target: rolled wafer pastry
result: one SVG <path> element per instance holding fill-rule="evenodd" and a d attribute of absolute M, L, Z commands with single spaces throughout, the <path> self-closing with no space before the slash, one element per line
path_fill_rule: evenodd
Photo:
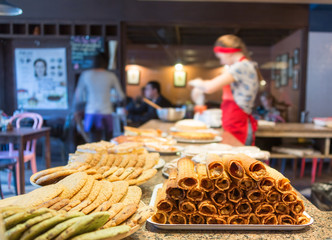
<path fill-rule="evenodd" d="M 286 178 L 286 177 L 276 170 L 268 166 L 267 165 L 266 169 L 268 173 L 268 176 L 273 177 L 271 178 L 275 179 L 276 185 L 277 186 L 275 186 L 277 190 L 283 193 L 288 192 L 293 190 L 293 189 L 290 183 L 289 179 Z"/>
<path fill-rule="evenodd" d="M 198 176 L 199 184 L 199 188 L 203 189 L 205 191 L 213 191 L 214 189 L 214 185 L 213 180 L 212 180 L 208 177 L 207 168 L 205 164 L 197 164 L 196 167 L 196 171 Z"/>
<path fill-rule="evenodd" d="M 285 204 L 289 205 L 295 203 L 297 200 L 297 193 L 294 191 L 290 191 L 292 192 L 287 192 L 282 194 L 282 200 Z"/>
<path fill-rule="evenodd" d="M 194 213 L 190 215 L 189 218 L 189 224 L 204 224 L 205 222 L 205 218 L 201 215 L 198 213 Z"/>
<path fill-rule="evenodd" d="M 187 197 L 189 200 L 199 202 L 197 201 L 202 201 L 205 195 L 205 192 L 203 190 L 196 187 L 197 188 L 193 188 L 187 191 Z"/>
<path fill-rule="evenodd" d="M 186 190 L 196 187 L 198 183 L 198 181 L 195 170 L 194 169 L 194 162 L 189 158 L 185 157 L 180 159 L 179 159 L 177 163 L 178 173 L 177 177 L 178 187 L 179 187 Z"/>
<path fill-rule="evenodd" d="M 235 186 L 233 186 L 228 190 L 227 191 L 227 196 L 229 200 L 230 201 L 236 203 L 240 201 L 243 197 L 243 191 L 238 187 L 234 185 Z"/>
<path fill-rule="evenodd" d="M 253 189 L 257 188 L 257 185 L 254 179 L 251 178 L 251 177 L 246 174 L 244 174 L 244 177 L 240 179 L 234 179 L 233 183 L 238 186 L 240 187 L 240 189 L 247 191 L 249 191 Z"/>
<path fill-rule="evenodd" d="M 305 209 L 303 202 L 301 199 L 298 199 L 294 204 L 293 202 L 290 206 L 290 209 L 293 214 L 297 216 L 302 215 Z"/>
<path fill-rule="evenodd" d="M 220 190 L 225 191 L 230 188 L 231 184 L 231 179 L 226 171 L 225 170 L 222 174 L 222 177 L 215 180 L 215 187 L 219 189 Z"/>
<path fill-rule="evenodd" d="M 290 211 L 290 207 L 285 204 L 286 203 L 280 202 L 278 202 L 273 205 L 274 209 L 277 214 L 288 215 L 289 215 Z"/>
<path fill-rule="evenodd" d="M 279 192 L 275 190 L 269 190 L 271 191 L 267 192 L 266 197 L 266 201 L 269 203 L 274 204 L 281 201 L 281 196 L 280 192 Z"/>
<path fill-rule="evenodd" d="M 246 173 L 256 181 L 260 181 L 267 173 L 265 165 L 262 162 L 248 156 L 244 154 L 240 153 L 238 154 L 236 154 L 236 159 L 237 159 L 241 161 L 245 171 L 246 171 Z"/>
<path fill-rule="evenodd" d="M 206 219 L 206 223 L 209 224 L 227 224 L 227 220 L 224 218 L 218 215 L 213 215 L 215 216 L 207 217 Z"/>
<path fill-rule="evenodd" d="M 238 215 L 243 217 L 247 216 L 251 213 L 252 209 L 251 205 L 247 199 L 243 199 L 235 205 L 235 210 Z"/>
<path fill-rule="evenodd" d="M 214 191 L 209 193 L 209 195 L 212 201 L 215 205 L 219 207 L 223 206 L 226 202 L 227 201 L 227 197 L 226 192 L 222 191 L 218 189 L 214 190 Z"/>
<path fill-rule="evenodd" d="M 182 189 L 178 187 L 177 180 L 177 168 L 176 170 L 175 168 L 171 170 L 169 174 L 169 180 L 167 183 L 166 189 L 166 193 L 169 198 L 173 200 L 179 200 L 184 198 L 185 196 L 185 191 Z"/>
<path fill-rule="evenodd" d="M 258 187 L 261 191 L 268 192 L 274 188 L 275 186 L 275 179 L 269 176 L 266 176 L 262 178 L 263 179 L 259 181 L 257 185 L 258 185 Z"/>
<path fill-rule="evenodd" d="M 200 202 L 198 205 L 198 211 L 201 215 L 208 216 L 212 216 L 216 214 L 217 214 L 217 210 L 215 206 L 213 205 L 212 201 L 208 200 L 207 200 Z"/>
<path fill-rule="evenodd" d="M 278 218 L 278 223 L 282 225 L 295 225 L 297 221 L 295 219 L 288 215 L 278 215 L 277 220 Z"/>
<path fill-rule="evenodd" d="M 265 201 L 265 193 L 257 189 L 254 189 L 247 192 L 247 197 L 250 203 L 258 203 L 263 201 L 264 199 Z"/>
<path fill-rule="evenodd" d="M 261 221 L 263 223 L 261 224 L 270 225 L 276 225 L 278 224 L 278 220 L 276 216 L 277 215 L 271 214 L 270 215 L 263 217 Z"/>
<path fill-rule="evenodd" d="M 242 217 L 237 215 L 233 215 L 229 217 L 228 216 L 227 223 L 228 224 L 248 224 L 248 219 L 246 217 Z"/>
<path fill-rule="evenodd" d="M 196 212 L 196 207 L 195 203 L 187 199 L 186 199 L 179 201 L 179 210 L 184 213 L 188 215 L 192 214 Z"/>
<path fill-rule="evenodd" d="M 161 224 L 166 224 L 168 220 L 168 217 L 166 212 L 160 212 L 156 211 L 158 212 L 154 214 L 151 219 L 152 219 L 153 222 Z"/>
<path fill-rule="evenodd" d="M 274 211 L 274 210 L 273 206 L 267 203 L 261 203 L 257 205 L 254 212 L 255 212 L 255 214 L 259 217 L 265 217 L 271 215 Z"/>
<path fill-rule="evenodd" d="M 169 212 L 173 210 L 174 205 L 174 201 L 171 201 L 173 200 L 167 198 L 166 191 L 167 183 L 168 182 L 164 183 L 162 188 L 160 189 L 158 189 L 156 201 L 156 206 L 155 206 L 159 212 Z"/>
<path fill-rule="evenodd" d="M 223 155 L 222 158 L 224 165 L 225 168 L 229 175 L 235 179 L 240 179 L 244 177 L 245 171 L 242 164 L 242 161 L 238 160 L 236 157 L 236 155 L 232 155 L 231 154 L 227 155 Z"/>
<path fill-rule="evenodd" d="M 221 207 L 220 207 L 218 211 L 220 215 L 225 215 L 229 216 L 233 214 L 234 210 L 234 206 L 233 203 L 229 202 L 227 202 Z"/>
<path fill-rule="evenodd" d="M 250 213 L 248 217 L 248 224 L 261 224 L 261 220 L 253 213 Z"/>
<path fill-rule="evenodd" d="M 185 224 L 187 223 L 186 216 L 186 215 L 179 211 L 172 211 L 169 216 L 169 219 L 168 220 L 170 224 Z"/>
<path fill-rule="evenodd" d="M 302 215 L 298 217 L 297 220 L 296 224 L 301 225 L 302 225 L 306 224 L 310 222 L 310 218 L 306 217 L 308 216 Z"/>
<path fill-rule="evenodd" d="M 208 154 L 206 158 L 206 163 L 208 175 L 210 179 L 216 179 L 221 178 L 222 174 L 224 170 L 224 166 L 221 158 L 216 154 Z"/>

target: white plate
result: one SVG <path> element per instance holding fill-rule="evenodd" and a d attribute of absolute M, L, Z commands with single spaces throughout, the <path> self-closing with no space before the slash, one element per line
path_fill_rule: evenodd
<path fill-rule="evenodd" d="M 150 217 L 147 221 L 151 224 L 155 226 L 156 228 L 174 230 L 299 230 L 304 228 L 310 225 L 314 222 L 313 218 L 309 216 L 305 211 L 303 214 L 310 218 L 310 222 L 306 224 L 302 225 L 267 225 L 259 224 L 261 225 L 255 224 L 160 224 L 153 222 Z M 156 185 L 153 191 L 149 206 L 155 206 L 155 202 L 157 195 L 158 188 L 162 188 L 163 183 Z"/>
<path fill-rule="evenodd" d="M 158 162 L 154 167 L 155 169 L 159 169 L 163 167 L 165 164 L 165 160 L 160 158 Z"/>
<path fill-rule="evenodd" d="M 174 151 L 158 151 L 152 148 L 146 147 L 146 149 L 150 152 L 157 152 L 161 154 L 162 155 L 175 155 L 182 151 L 183 151 L 184 148 L 179 146 L 173 146 L 177 149 Z"/>
<path fill-rule="evenodd" d="M 183 143 L 195 143 L 200 144 L 211 143 L 220 142 L 222 141 L 222 137 L 220 136 L 216 136 L 214 139 L 210 140 L 196 140 L 186 139 L 182 139 L 174 138 L 178 141 L 176 142 Z"/>

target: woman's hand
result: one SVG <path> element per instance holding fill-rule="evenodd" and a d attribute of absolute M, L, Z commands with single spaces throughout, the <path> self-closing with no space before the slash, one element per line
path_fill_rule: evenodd
<path fill-rule="evenodd" d="M 189 85 L 192 87 L 200 88 L 204 88 L 204 81 L 200 78 L 195 78 L 197 79 L 192 79 L 194 80 L 189 81 Z"/>

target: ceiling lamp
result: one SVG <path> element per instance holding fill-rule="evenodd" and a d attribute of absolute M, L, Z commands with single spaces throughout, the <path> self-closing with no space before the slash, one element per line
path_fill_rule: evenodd
<path fill-rule="evenodd" d="M 22 9 L 16 6 L 9 3 L 5 0 L 0 0 L 0 16 L 15 16 L 19 15 L 23 13 Z"/>
<path fill-rule="evenodd" d="M 178 72 L 179 71 L 183 70 L 183 65 L 181 63 L 177 63 L 176 65 L 175 63 L 175 68 Z"/>

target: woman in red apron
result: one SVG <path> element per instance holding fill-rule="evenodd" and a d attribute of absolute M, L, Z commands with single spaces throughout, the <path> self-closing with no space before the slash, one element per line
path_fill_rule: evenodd
<path fill-rule="evenodd" d="M 254 134 L 257 128 L 257 122 L 251 114 L 259 86 L 259 77 L 260 75 L 253 62 L 251 62 L 245 45 L 241 39 L 234 35 L 224 35 L 217 39 L 214 49 L 216 57 L 219 58 L 222 65 L 226 65 L 225 69 L 222 74 L 210 80 L 204 81 L 200 79 L 193 80 L 189 83 L 191 86 L 200 88 L 207 94 L 222 90 L 223 94 L 221 107 L 223 116 L 222 119 L 223 129 L 231 133 L 240 141 L 246 145 L 254 145 Z"/>

